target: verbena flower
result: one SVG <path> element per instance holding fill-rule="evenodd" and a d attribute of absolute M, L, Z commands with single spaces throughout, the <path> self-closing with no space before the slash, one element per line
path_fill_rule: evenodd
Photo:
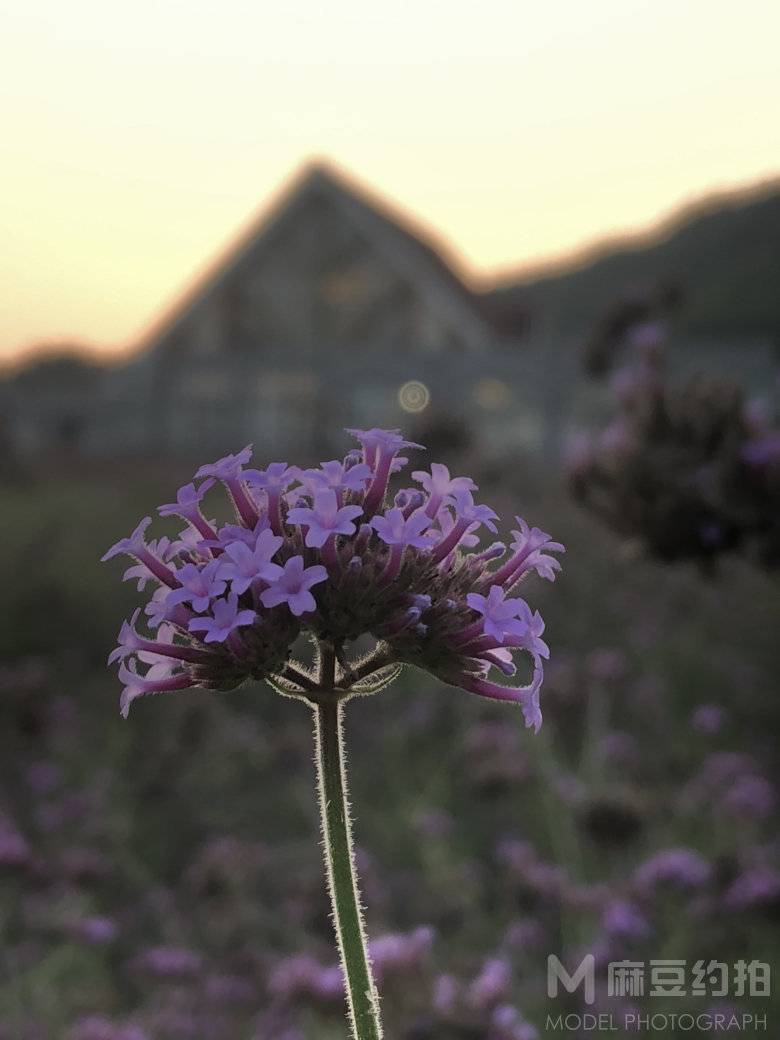
<path fill-rule="evenodd" d="M 481 531 L 496 532 L 495 511 L 473 500 L 477 485 L 468 477 L 452 477 L 443 464 L 412 473 L 420 488 L 390 489 L 391 477 L 407 463 L 398 452 L 419 449 L 396 430 L 351 430 L 363 449 L 305 471 L 281 462 L 250 470 L 251 447 L 203 467 L 158 513 L 183 518 L 189 527 L 173 539 L 145 540 L 150 517 L 105 553 L 104 560 L 123 553 L 135 561 L 124 576 L 152 589 L 149 601 L 124 624 L 110 662 L 119 662 L 124 689 L 120 708 L 126 716 L 132 701 L 147 694 L 193 688 L 230 689 L 247 680 L 267 680 L 278 689 L 304 696 L 314 681 L 312 673 L 291 658 L 292 646 L 303 631 L 337 649 L 336 688 L 367 692 L 403 663 L 420 667 L 447 683 L 489 698 L 520 703 L 528 726 L 540 728 L 539 695 L 548 648 L 541 637 L 545 623 L 513 589 L 530 571 L 554 581 L 564 547 L 518 517 L 510 549 L 498 541 L 480 550 Z M 222 525 L 205 518 L 202 501 L 217 481 L 225 487 L 235 507 L 235 517 Z M 373 635 L 377 644 L 370 657 L 350 663 L 343 649 L 365 634 Z M 516 673 L 518 652 L 531 658 L 531 679 L 523 685 L 505 682 Z M 152 631 L 143 634 L 137 626 L 144 614 Z"/>
<path fill-rule="evenodd" d="M 759 907 L 763 908 L 780 906 L 780 872 L 768 865 L 761 864 L 752 866 L 738 875 L 726 891 L 725 904 L 730 910 L 743 911 L 750 908 Z"/>
<path fill-rule="evenodd" d="M 669 848 L 657 853 L 638 867 L 634 875 L 634 884 L 638 894 L 647 895 L 652 893 L 661 886 L 684 889 L 693 889 L 703 887 L 709 882 L 712 872 L 710 864 L 700 855 L 694 851 L 686 848 Z"/>
<path fill-rule="evenodd" d="M 602 431 L 571 446 L 568 463 L 571 490 L 576 498 L 624 536 L 636 541 L 657 558 L 668 561 L 694 559 L 709 574 L 722 554 L 741 550 L 767 567 L 776 567 L 780 561 L 780 431 L 768 412 L 745 398 L 742 388 L 732 380 L 714 380 L 698 374 L 683 384 L 674 379 L 664 364 L 665 328 L 626 308 L 609 319 L 589 351 L 589 374 L 604 376 L 620 352 L 627 352 L 626 364 L 614 373 L 612 384 L 617 409 Z"/>

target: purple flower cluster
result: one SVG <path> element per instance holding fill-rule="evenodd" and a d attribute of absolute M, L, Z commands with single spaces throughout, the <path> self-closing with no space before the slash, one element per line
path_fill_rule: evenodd
<path fill-rule="evenodd" d="M 416 486 L 390 491 L 390 479 L 408 463 L 398 452 L 419 448 L 395 430 L 349 430 L 363 448 L 309 470 L 274 462 L 262 470 L 249 468 L 250 447 L 199 469 L 193 482 L 178 490 L 175 502 L 159 507 L 161 517 L 178 516 L 188 524 L 176 537 L 147 541 L 148 517 L 104 555 L 104 561 L 123 553 L 134 561 L 123 577 L 154 588 L 144 611 L 149 632 L 139 630 L 140 608 L 122 627 L 109 663 L 118 662 L 123 691 L 120 710 L 126 716 L 133 701 L 142 695 L 193 688 L 231 690 L 247 679 L 267 680 L 278 689 L 305 697 L 316 682 L 312 673 L 290 657 L 293 643 L 304 630 L 336 652 L 336 688 L 367 693 L 402 663 L 423 668 L 446 683 L 489 698 L 520 703 L 528 726 L 541 726 L 539 695 L 547 651 L 542 618 L 513 590 L 530 571 L 552 582 L 561 566 L 555 555 L 564 547 L 518 517 L 510 548 L 498 541 L 480 550 L 479 530 L 496 531 L 496 513 L 472 498 L 477 487 L 469 477 L 453 477 L 441 463 L 411 474 Z M 219 525 L 203 513 L 205 495 L 221 482 L 236 509 L 233 521 Z M 531 681 L 514 686 L 491 677 L 493 668 L 505 678 L 515 675 L 514 651 L 525 651 L 533 662 Z M 377 644 L 369 658 L 348 662 L 344 648 L 364 634 L 372 634 Z"/>
<path fill-rule="evenodd" d="M 442 973 L 435 981 L 433 989 L 433 1008 L 441 1020 L 451 1026 L 465 1022 L 488 1025 L 488 1032 L 473 1035 L 485 1035 L 488 1040 L 538 1040 L 538 1030 L 528 1022 L 517 1008 L 506 1002 L 511 988 L 511 968 L 508 962 L 500 957 L 491 957 L 486 960 L 477 976 L 466 985 L 452 975 Z"/>
<path fill-rule="evenodd" d="M 615 370 L 612 382 L 616 411 L 606 426 L 596 436 L 578 435 L 570 445 L 568 467 L 572 495 L 621 535 L 636 540 L 657 558 L 668 561 L 694 559 L 708 572 L 723 554 L 741 549 L 766 567 L 776 567 L 780 558 L 780 431 L 770 412 L 745 399 L 741 386 L 733 380 L 714 380 L 701 373 L 682 384 L 672 378 L 664 363 L 666 328 L 657 321 L 630 323 L 631 307 L 623 307 L 609 316 L 588 349 L 590 375 L 604 376 L 622 352 L 627 354 L 626 366 Z"/>
<path fill-rule="evenodd" d="M 700 854 L 688 848 L 670 848 L 659 852 L 639 866 L 634 875 L 634 883 L 638 893 L 646 895 L 654 893 L 659 886 L 668 886 L 688 890 L 693 890 L 705 886 L 711 879 L 711 866 Z"/>

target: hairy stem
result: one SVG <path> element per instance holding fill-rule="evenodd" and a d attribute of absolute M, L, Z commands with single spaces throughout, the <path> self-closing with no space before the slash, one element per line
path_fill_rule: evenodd
<path fill-rule="evenodd" d="M 365 935 L 356 880 L 347 794 L 342 724 L 342 704 L 337 695 L 326 695 L 318 698 L 314 707 L 317 774 L 325 859 L 335 928 L 345 979 L 346 995 L 354 1040 L 380 1040 L 382 1033 L 377 997 L 367 953 Z"/>
<path fill-rule="evenodd" d="M 371 654 L 360 663 L 354 666 L 348 666 L 341 662 L 343 674 L 337 678 L 336 686 L 340 689 L 347 689 L 362 680 L 389 664 L 393 661 L 385 646 L 380 644 Z"/>

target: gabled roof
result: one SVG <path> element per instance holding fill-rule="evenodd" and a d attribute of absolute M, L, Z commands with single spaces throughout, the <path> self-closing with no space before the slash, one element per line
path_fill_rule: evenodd
<path fill-rule="evenodd" d="M 484 303 L 455 272 L 453 265 L 445 259 L 445 250 L 432 242 L 428 236 L 374 195 L 328 164 L 317 162 L 305 166 L 270 212 L 263 215 L 162 317 L 144 338 L 141 348 L 152 349 L 174 332 L 198 304 L 243 271 L 249 269 L 273 232 L 290 220 L 314 197 L 327 199 L 384 258 L 388 265 L 414 284 L 416 291 L 437 311 L 445 311 L 461 332 L 478 347 L 492 339 L 491 324 Z"/>

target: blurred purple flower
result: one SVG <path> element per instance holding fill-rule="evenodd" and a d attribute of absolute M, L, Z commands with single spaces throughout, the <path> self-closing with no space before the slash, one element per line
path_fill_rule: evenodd
<path fill-rule="evenodd" d="M 508 1005 L 502 1005 L 494 1010 L 491 1020 L 491 1031 L 489 1035 L 489 1040 L 538 1040 L 539 1034 L 537 1029 L 523 1017 L 515 1007 Z"/>
<path fill-rule="evenodd" d="M 434 933 L 430 927 L 421 927 L 408 934 L 394 933 L 380 936 L 370 942 L 369 946 L 370 956 L 378 979 L 382 979 L 389 973 L 418 971 L 429 955 L 433 941 Z"/>
<path fill-rule="evenodd" d="M 773 814 L 776 806 L 775 790 L 772 784 L 762 776 L 749 774 L 737 777 L 724 795 L 721 803 L 722 809 L 733 816 L 755 820 L 767 818 Z"/>
<path fill-rule="evenodd" d="M 634 874 L 633 881 L 636 891 L 642 895 L 652 895 L 661 885 L 686 889 L 694 889 L 704 887 L 710 880 L 712 873 L 711 865 L 699 854 L 687 848 L 670 848 L 658 852 L 638 867 Z"/>
<path fill-rule="evenodd" d="M 132 1025 L 121 1025 L 99 1015 L 92 1015 L 79 1019 L 71 1028 L 67 1034 L 66 1040 L 152 1040 L 151 1035 L 139 1027 Z"/>
<path fill-rule="evenodd" d="M 160 946 L 147 949 L 140 954 L 132 961 L 131 966 L 133 970 L 160 979 L 178 979 L 191 978 L 200 974 L 203 966 L 202 956 L 194 951 L 186 948 L 167 946 Z"/>
<path fill-rule="evenodd" d="M 450 1017 L 455 1013 L 461 993 L 460 985 L 453 975 L 443 974 L 437 977 L 434 982 L 432 997 L 432 1005 L 435 1012 L 442 1017 Z"/>
<path fill-rule="evenodd" d="M 641 939 L 646 937 L 651 933 L 651 928 L 645 917 L 633 903 L 624 899 L 613 899 L 607 905 L 602 916 L 601 925 L 608 936 L 624 939 Z"/>
<path fill-rule="evenodd" d="M 25 867 L 30 861 L 31 854 L 30 849 L 26 841 L 9 820 L 0 816 L 0 869 L 9 869 Z"/>
<path fill-rule="evenodd" d="M 764 865 L 757 865 L 747 869 L 734 880 L 726 892 L 724 901 L 726 906 L 731 910 L 738 911 L 770 905 L 780 905 L 780 872 L 772 867 Z"/>
<path fill-rule="evenodd" d="M 70 929 L 75 938 L 90 946 L 102 946 L 112 942 L 119 936 L 119 927 L 114 920 L 108 917 L 91 916 L 80 919 L 73 924 Z"/>
<path fill-rule="evenodd" d="M 506 999 L 511 985 L 511 969 L 509 964 L 506 960 L 499 958 L 489 958 L 484 964 L 480 972 L 468 987 L 466 999 L 469 1006 L 476 1010 L 487 1010 Z"/>
<path fill-rule="evenodd" d="M 692 714 L 690 722 L 692 728 L 697 732 L 709 735 L 716 735 L 723 727 L 726 720 L 726 713 L 719 705 L 711 704 L 704 704 L 696 708 Z"/>
<path fill-rule="evenodd" d="M 626 657 L 622 650 L 612 647 L 600 647 L 591 651 L 586 659 L 586 667 L 589 673 L 595 680 L 603 682 L 617 682 L 625 676 L 627 669 Z"/>

